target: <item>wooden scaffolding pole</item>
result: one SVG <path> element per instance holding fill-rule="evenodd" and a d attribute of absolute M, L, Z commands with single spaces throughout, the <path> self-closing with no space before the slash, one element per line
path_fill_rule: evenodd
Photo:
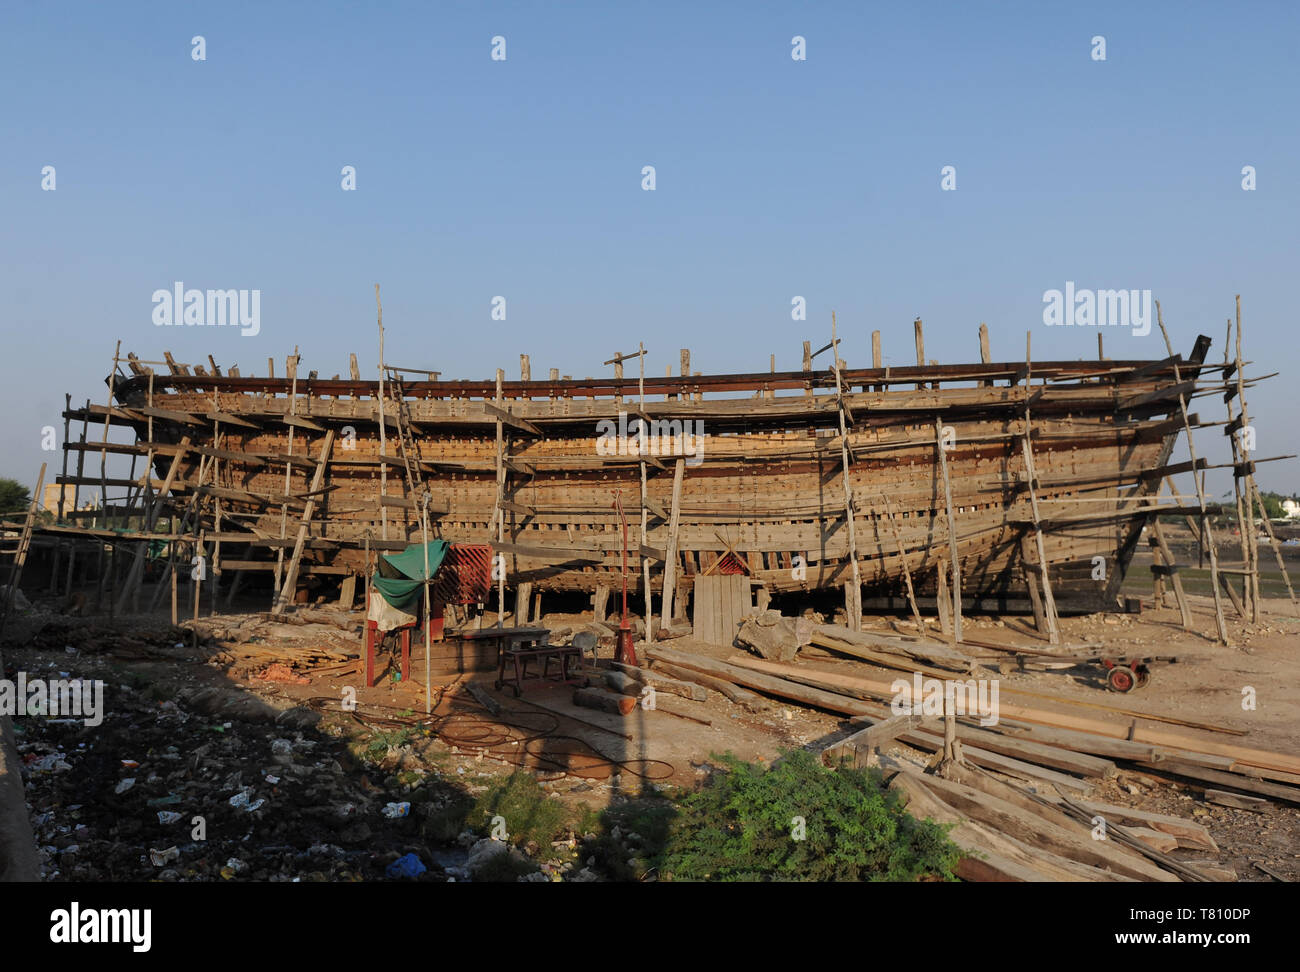
<path fill-rule="evenodd" d="M 429 570 L 429 521 L 428 512 L 430 493 L 425 489 L 421 495 L 421 523 L 424 561 L 423 586 L 423 623 L 425 647 L 425 674 L 426 714 L 431 714 L 431 604 L 432 588 Z"/>
<path fill-rule="evenodd" d="M 1185 630 L 1191 631 L 1193 627 L 1193 618 L 1176 561 L 1164 537 L 1159 517 L 1154 515 L 1151 519 L 1150 528 L 1151 532 L 1150 545 L 1163 561 L 1163 565 L 1175 594 L 1176 601 L 1180 612 L 1182 625 Z M 1163 589 L 1161 595 L 1161 602 L 1158 606 L 1163 607 Z M 1161 574 L 1157 573 L 1156 578 L 1161 580 Z"/>
<path fill-rule="evenodd" d="M 9 564 L 5 565 L 5 588 L 3 602 L 0 606 L 0 633 L 2 633 L 13 609 L 30 545 L 33 524 L 40 505 L 40 498 L 43 488 L 47 464 L 42 462 L 36 487 L 29 503 L 20 533 L 13 550 L 8 552 L 12 558 Z"/>
<path fill-rule="evenodd" d="M 1219 572 L 1217 550 L 1210 524 L 1202 481 L 1196 474 L 1197 460 L 1191 423 L 1189 419 L 1184 396 L 1181 392 L 1177 395 L 1180 413 L 1187 438 L 1188 451 L 1192 464 L 1192 477 L 1200 510 L 1202 536 L 1209 549 L 1211 565 L 1211 583 L 1215 606 L 1216 623 L 1220 642 L 1226 646 L 1230 644 L 1219 588 Z M 1158 325 L 1164 339 L 1169 357 L 1174 357 L 1172 345 L 1163 322 L 1160 301 L 1155 301 Z M 1175 385 L 1181 384 L 1180 370 L 1176 362 L 1173 366 Z"/>
<path fill-rule="evenodd" d="M 849 630 L 860 630 L 862 623 L 861 590 L 862 581 L 858 559 L 858 546 L 856 542 L 856 520 L 850 471 L 851 467 L 844 399 L 844 391 L 841 379 L 841 361 L 838 351 L 836 316 L 832 310 L 832 336 L 831 349 L 833 357 L 838 419 L 840 435 L 845 514 L 848 531 L 848 551 L 851 567 L 850 579 L 846 582 L 845 606 Z"/>
<path fill-rule="evenodd" d="M 644 552 L 648 544 L 648 515 L 647 464 L 643 455 L 639 464 L 640 480 L 641 523 L 639 560 L 642 566 L 642 577 L 644 601 L 645 637 L 647 641 L 653 643 L 655 638 L 654 615 L 652 601 L 650 560 Z M 646 351 L 643 342 L 639 342 L 639 399 L 642 423 L 646 421 L 644 384 Z"/>
<path fill-rule="evenodd" d="M 1244 474 L 1246 480 L 1243 499 L 1245 504 L 1246 525 L 1242 525 L 1243 532 L 1249 527 L 1248 542 L 1249 560 L 1245 567 L 1249 572 L 1246 578 L 1246 585 L 1251 590 L 1248 602 L 1251 623 L 1258 622 L 1259 579 L 1258 538 L 1254 521 L 1254 480 L 1247 437 L 1243 435 L 1241 443 L 1241 466 L 1234 470 L 1234 479 Z M 1244 391 L 1241 308 L 1240 294 L 1235 297 L 1236 323 L 1235 347 L 1236 353 L 1236 392 L 1242 429 L 1248 428 L 1250 423 Z M 1261 505 L 1261 515 L 1267 520 L 1267 516 Z"/>
<path fill-rule="evenodd" d="M 77 474 L 74 484 L 73 507 L 73 513 L 78 512 L 80 486 L 84 471 L 85 448 L 88 425 L 88 417 L 90 409 L 90 402 L 87 398 L 85 408 L 82 414 L 82 428 L 79 439 L 79 443 L 82 448 L 78 449 Z M 75 539 L 70 542 L 65 587 L 66 594 L 71 597 L 74 578 L 74 568 L 76 559 L 77 545 Z M 65 455 L 67 443 L 65 438 Z"/>
<path fill-rule="evenodd" d="M 668 538 L 666 547 L 663 586 L 661 597 L 662 620 L 661 627 L 666 628 L 670 626 L 673 620 L 677 567 L 681 501 L 685 466 L 683 458 L 678 458 L 675 463 Z"/>
<path fill-rule="evenodd" d="M 881 498 L 884 503 L 893 536 L 898 552 L 906 588 L 909 605 L 919 633 L 924 637 L 929 636 L 916 600 L 912 577 L 905 550 L 895 518 L 892 502 L 887 495 L 882 494 Z"/>
<path fill-rule="evenodd" d="M 287 439 L 287 454 L 290 458 L 285 465 L 284 493 L 287 501 L 281 506 L 281 520 L 280 539 L 284 541 L 287 537 L 287 515 L 288 511 L 287 498 L 290 493 L 293 465 L 292 461 L 294 440 L 294 425 L 289 423 Z M 296 345 L 294 355 L 287 360 L 287 370 L 291 384 L 288 414 L 291 418 L 295 415 L 296 399 L 297 368 L 299 361 L 298 349 Z M 277 549 L 274 575 L 273 612 L 282 601 L 282 575 L 285 547 L 281 545 Z"/>
<path fill-rule="evenodd" d="M 953 630 L 955 641 L 959 643 L 963 641 L 961 594 L 961 578 L 958 545 L 952 499 L 951 484 L 946 458 L 946 450 L 944 446 L 941 420 L 936 417 L 935 426 L 937 461 L 941 473 L 944 492 L 945 507 L 952 575 L 952 608 Z"/>
<path fill-rule="evenodd" d="M 1036 470 L 1033 457 L 1031 413 L 1029 405 L 1032 379 L 1032 360 L 1030 350 L 1031 334 L 1027 331 L 1025 391 L 1025 427 L 1022 445 L 1031 512 L 1035 534 L 1039 579 L 1042 589 L 1044 616 L 1048 630 L 1049 644 L 1060 644 L 1057 609 L 1051 585 L 1039 510 L 1036 493 Z"/>
<path fill-rule="evenodd" d="M 387 467 L 385 401 L 384 331 L 382 321 L 382 305 L 380 299 L 380 285 L 376 282 L 375 289 L 379 335 L 379 382 L 378 413 L 380 448 L 380 500 L 381 536 L 384 541 L 388 540 L 388 521 L 385 503 L 387 495 Z"/>
<path fill-rule="evenodd" d="M 318 496 L 322 488 L 325 473 L 331 454 L 336 432 L 332 427 L 326 433 L 309 488 L 306 503 L 299 527 L 290 562 L 276 604 L 273 608 L 272 614 L 283 613 L 285 606 L 294 599 L 301 558 L 315 509 Z"/>
<path fill-rule="evenodd" d="M 499 548 L 505 541 L 504 534 L 505 508 L 506 468 L 504 460 L 504 428 L 500 416 L 503 410 L 503 369 L 497 369 L 495 401 L 497 418 L 495 424 L 496 498 L 495 516 L 497 523 L 498 556 L 505 556 L 499 552 Z M 505 614 L 504 602 L 505 584 L 505 569 L 494 562 L 494 568 L 497 572 L 498 588 L 498 610 L 497 627 L 503 627 Z"/>
<path fill-rule="evenodd" d="M 1244 419 L 1238 422 L 1234 417 L 1231 393 L 1225 396 L 1225 407 L 1228 418 L 1228 424 L 1225 430 L 1228 434 L 1233 462 L 1233 483 L 1236 508 L 1240 555 L 1243 566 L 1242 580 L 1243 588 L 1242 600 L 1238 602 L 1230 580 L 1224 577 L 1224 586 L 1233 593 L 1232 599 L 1239 616 L 1244 619 L 1248 617 L 1251 600 L 1251 586 L 1248 579 L 1251 559 L 1247 532 L 1242 477 L 1236 473 L 1243 468 L 1237 431 L 1244 426 Z M 1229 365 L 1229 350 L 1232 344 L 1232 321 L 1230 317 L 1225 335 L 1224 358 L 1225 370 Z"/>

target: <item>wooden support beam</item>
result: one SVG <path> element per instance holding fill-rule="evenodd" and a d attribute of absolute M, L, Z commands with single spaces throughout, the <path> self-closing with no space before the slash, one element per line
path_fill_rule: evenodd
<path fill-rule="evenodd" d="M 1177 574 L 1175 559 L 1163 536 L 1163 530 L 1158 517 L 1153 517 L 1149 524 L 1153 545 L 1158 551 L 1165 564 L 1171 567 L 1170 580 L 1180 612 L 1182 625 L 1187 632 L 1193 629 L 1193 616 L 1184 589 L 1181 577 Z"/>
<path fill-rule="evenodd" d="M 326 433 L 315 472 L 310 487 L 312 497 L 308 499 L 300 524 L 292 556 L 275 604 L 271 613 L 278 614 L 283 613 L 285 606 L 293 601 L 301 558 L 310 524 L 315 511 L 316 503 L 314 494 L 320 491 L 335 437 L 335 430 L 330 429 Z"/>
<path fill-rule="evenodd" d="M 1225 646 L 1229 644 L 1229 637 L 1223 612 L 1219 589 L 1218 564 L 1217 550 L 1210 525 L 1202 479 L 1193 472 L 1192 477 L 1200 507 L 1202 535 L 1206 541 L 1211 560 L 1211 584 L 1215 606 L 1216 621 L 1220 642 Z M 1175 363 L 1173 367 L 1176 385 L 1171 387 L 1179 389 L 1176 396 L 1187 437 L 1187 445 L 1190 458 L 1194 465 L 1197 460 L 1191 425 L 1188 419 L 1185 397 L 1182 388 L 1185 383 L 1181 382 L 1180 367 Z M 1157 322 L 1171 358 L 1174 353 L 1167 331 L 1164 327 L 1160 302 L 1156 300 Z"/>
<path fill-rule="evenodd" d="M 662 616 L 661 627 L 668 628 L 673 622 L 678 562 L 678 551 L 682 493 L 685 464 L 683 459 L 678 459 L 675 465 L 671 509 L 669 521 L 667 547 L 664 560 L 665 565 L 662 595 Z"/>
<path fill-rule="evenodd" d="M 942 428 L 940 418 L 935 418 L 935 424 L 937 461 L 941 472 L 952 570 L 952 606 L 953 630 L 955 641 L 959 643 L 963 640 L 961 598 L 961 577 L 957 537 L 951 487 Z"/>
<path fill-rule="evenodd" d="M 838 354 L 838 341 L 836 331 L 836 317 L 832 311 L 832 353 L 834 357 L 834 366 L 841 445 L 841 475 L 843 484 L 845 516 L 848 528 L 848 554 L 851 566 L 851 574 L 845 589 L 845 607 L 849 628 L 856 631 L 861 629 L 862 621 L 861 592 L 862 580 L 860 570 L 856 537 L 856 515 L 853 499 L 843 386 L 841 380 L 841 360 Z"/>
<path fill-rule="evenodd" d="M 914 335 L 917 367 L 921 368 L 925 366 L 923 327 L 921 319 L 919 317 L 914 320 Z M 918 391 L 925 387 L 923 382 L 917 382 L 915 387 Z"/>
<path fill-rule="evenodd" d="M 513 414 L 502 407 L 484 402 L 482 408 L 485 415 L 497 421 L 539 437 L 544 435 L 541 429 L 534 424 Z"/>

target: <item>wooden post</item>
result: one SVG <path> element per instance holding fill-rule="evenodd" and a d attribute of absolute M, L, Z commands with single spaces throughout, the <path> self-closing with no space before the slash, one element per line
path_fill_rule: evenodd
<path fill-rule="evenodd" d="M 914 320 L 914 330 L 915 346 L 917 362 L 918 367 L 925 367 L 923 328 L 921 319 L 919 317 Z M 924 382 L 917 382 L 915 386 L 918 391 L 924 387 Z"/>
<path fill-rule="evenodd" d="M 1022 568 L 1029 594 L 1037 632 L 1045 637 L 1049 637 L 1049 629 L 1047 622 L 1039 587 L 1037 569 L 1031 569 L 1034 563 L 1031 559 L 1033 546 L 1027 533 L 1026 534 L 1021 537 L 1021 543 L 1020 547 Z"/>
<path fill-rule="evenodd" d="M 1262 523 L 1269 537 L 1271 546 L 1275 555 L 1279 570 L 1287 588 L 1290 599 L 1295 604 L 1297 599 L 1282 553 L 1279 547 L 1279 542 L 1266 512 L 1263 512 Z M 1261 511 L 1265 510 L 1264 501 L 1252 477 L 1250 485 Z"/>
<path fill-rule="evenodd" d="M 848 445 L 843 388 L 841 380 L 841 360 L 838 353 L 837 329 L 835 312 L 832 311 L 832 349 L 836 387 L 837 409 L 840 433 L 845 515 L 848 529 L 848 554 L 851 566 L 850 578 L 846 582 L 846 610 L 849 630 L 860 630 L 862 623 L 861 598 L 861 577 L 856 539 L 856 519 L 850 469 L 851 463 Z"/>
<path fill-rule="evenodd" d="M 879 369 L 883 366 L 882 359 L 881 332 L 878 330 L 873 330 L 871 336 L 872 366 L 875 369 Z"/>
<path fill-rule="evenodd" d="M 662 622 L 661 626 L 665 628 L 671 625 L 673 618 L 678 560 L 678 550 L 681 500 L 685 464 L 683 458 L 678 458 L 675 463 L 673 487 L 662 594 L 661 598 Z"/>
<path fill-rule="evenodd" d="M 520 354 L 521 370 L 521 380 L 525 382 L 531 381 L 531 372 L 529 355 L 525 354 Z"/>
<path fill-rule="evenodd" d="M 64 434 L 63 441 L 62 474 L 60 478 L 59 495 L 57 517 L 57 522 L 61 525 L 65 520 L 65 497 L 68 461 L 68 450 L 67 446 L 70 436 L 70 423 L 71 419 L 70 408 L 71 395 L 65 392 Z"/>
<path fill-rule="evenodd" d="M 1259 581 L 1258 537 L 1254 523 L 1254 477 L 1250 470 L 1250 451 L 1245 436 L 1241 442 L 1241 459 L 1246 480 L 1244 497 L 1249 531 L 1249 546 L 1250 560 L 1247 566 L 1249 572 L 1247 580 L 1250 591 L 1249 603 L 1252 623 L 1258 621 Z M 1236 381 L 1238 404 L 1242 428 L 1247 428 L 1250 422 L 1244 392 L 1241 308 L 1240 294 L 1235 297 L 1236 313 Z M 1261 504 L 1261 515 L 1267 518 Z M 1234 469 L 1234 478 L 1239 471 Z"/>
<path fill-rule="evenodd" d="M 1200 478 L 1196 476 L 1197 459 L 1191 427 L 1186 407 L 1186 398 L 1180 392 L 1178 396 L 1179 408 L 1187 438 L 1188 450 L 1192 465 L 1192 476 L 1201 512 L 1201 524 L 1202 534 L 1209 549 L 1211 564 L 1211 583 L 1214 599 L 1217 629 L 1221 643 L 1226 646 L 1230 644 L 1219 588 L 1219 573 L 1217 552 L 1206 508 L 1205 493 Z M 1155 301 L 1158 325 L 1164 338 L 1168 354 L 1173 357 L 1173 349 L 1163 322 L 1160 301 Z M 1175 383 L 1180 383 L 1180 368 L 1173 364 Z"/>
<path fill-rule="evenodd" d="M 1251 589 L 1248 577 L 1250 565 L 1250 552 L 1247 532 L 1242 477 L 1238 475 L 1238 470 L 1243 469 L 1239 438 L 1235 433 L 1228 435 L 1233 462 L 1233 481 L 1241 558 L 1245 573 L 1241 575 L 1243 587 L 1243 603 L 1232 597 L 1234 605 L 1238 610 L 1238 615 L 1244 619 L 1248 616 L 1248 606 L 1251 601 Z M 1232 337 L 1232 320 L 1229 319 L 1225 338 L 1224 359 L 1225 369 L 1229 361 L 1229 349 Z M 1234 427 L 1234 418 L 1231 394 L 1224 397 L 1229 431 Z M 1224 588 L 1232 591 L 1230 579 L 1225 578 Z M 1243 418 L 1238 427 L 1245 427 Z"/>
<path fill-rule="evenodd" d="M 317 497 L 321 489 L 335 438 L 335 430 L 331 428 L 326 433 L 311 483 L 289 566 L 272 614 L 281 614 L 286 604 L 293 602 L 301 557 L 305 544 L 311 520 L 314 514 Z"/>
<path fill-rule="evenodd" d="M 961 595 L 961 578 L 958 545 L 952 499 L 950 479 L 946 459 L 941 420 L 936 417 L 935 422 L 936 444 L 938 463 L 941 472 L 944 491 L 946 520 L 948 529 L 952 574 L 952 587 L 953 593 L 952 610 L 954 638 L 959 643 L 963 641 Z"/>
<path fill-rule="evenodd" d="M 1044 615 L 1047 625 L 1049 641 L 1053 645 L 1061 643 L 1057 622 L 1058 616 L 1049 574 L 1049 569 L 1036 493 L 1036 472 L 1031 441 L 1032 429 L 1029 401 L 1031 396 L 1032 361 L 1030 354 L 1031 333 L 1027 331 L 1026 347 L 1025 406 L 1025 427 L 1022 446 L 1038 559 L 1039 576 L 1044 603 Z"/>
<path fill-rule="evenodd" d="M 387 495 L 387 464 L 386 441 L 384 340 L 384 331 L 382 323 L 382 306 L 380 298 L 380 285 L 376 282 L 375 289 L 379 335 L 379 385 L 378 408 L 380 455 L 380 498 L 381 538 L 386 542 L 389 538 L 387 511 L 385 504 Z"/>
<path fill-rule="evenodd" d="M 644 605 L 645 634 L 647 641 L 654 642 L 654 622 L 652 602 L 650 566 L 649 559 L 643 551 L 648 544 L 647 472 L 647 464 L 642 456 L 639 466 L 640 480 L 641 523 L 639 559 L 642 567 L 642 574 Z M 639 399 L 641 415 L 641 421 L 645 421 L 645 393 L 644 382 L 646 353 L 643 342 L 639 342 Z"/>
<path fill-rule="evenodd" d="M 1177 604 L 1180 611 L 1182 626 L 1189 631 L 1193 628 L 1193 618 L 1178 569 L 1171 550 L 1165 540 L 1159 518 L 1154 516 L 1150 525 L 1153 539 L 1152 546 L 1156 548 L 1169 571 L 1169 582 L 1174 591 Z M 1163 589 L 1161 595 L 1161 606 L 1163 606 Z"/>
<path fill-rule="evenodd" d="M 940 556 L 936 561 L 936 607 L 941 631 L 946 637 L 951 638 L 953 633 L 951 614 L 951 604 L 946 575 L 946 562 Z"/>
<path fill-rule="evenodd" d="M 496 502 L 495 516 L 497 528 L 497 545 L 505 544 L 504 535 L 506 472 L 504 460 L 504 427 L 499 415 L 504 406 L 503 397 L 503 369 L 496 369 L 495 403 L 498 415 L 495 425 Z M 504 627 L 504 608 L 505 572 L 502 566 L 498 573 L 498 614 L 497 627 Z M 494 570 L 498 567 L 494 561 Z M 505 557 L 498 551 L 497 555 Z"/>
<path fill-rule="evenodd" d="M 84 446 L 86 442 L 90 402 L 87 398 L 83 417 L 83 421 L 79 441 L 82 448 L 78 450 L 76 481 L 74 483 L 73 512 L 77 512 L 79 505 L 79 492 L 84 470 L 85 451 Z M 70 545 L 65 586 L 67 595 L 71 596 L 74 580 L 74 567 L 76 559 L 76 542 L 74 539 Z"/>
<path fill-rule="evenodd" d="M 426 489 L 420 493 L 421 501 L 421 523 L 423 554 L 423 588 L 422 592 L 423 610 L 423 623 L 425 646 L 425 670 L 426 714 L 431 713 L 431 605 L 432 589 L 429 566 L 429 550 L 428 507 L 430 495 Z"/>
<path fill-rule="evenodd" d="M 986 324 L 982 322 L 979 326 L 979 343 L 981 363 L 987 364 L 991 362 L 991 355 L 989 342 L 988 329 Z M 986 379 L 981 383 L 985 387 L 992 387 L 995 382 L 991 379 Z"/>
<path fill-rule="evenodd" d="M 907 557 L 895 519 L 892 502 L 887 495 L 882 495 L 893 535 L 898 551 L 910 608 L 919 632 L 923 637 L 927 635 L 927 630 L 917 603 L 911 573 L 907 561 Z"/>

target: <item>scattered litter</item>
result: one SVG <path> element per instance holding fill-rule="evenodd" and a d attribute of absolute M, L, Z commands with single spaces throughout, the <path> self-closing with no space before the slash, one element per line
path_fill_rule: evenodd
<path fill-rule="evenodd" d="M 390 819 L 402 818 L 408 816 L 412 805 L 408 802 L 389 802 L 382 810 L 383 816 Z"/>
<path fill-rule="evenodd" d="M 251 801 L 251 790 L 247 789 L 236 794 L 229 799 L 229 805 L 236 809 L 243 809 L 250 813 L 257 810 L 265 804 L 265 799 L 260 798 L 255 801 Z"/>
<path fill-rule="evenodd" d="M 157 816 L 160 824 L 165 825 L 175 823 L 182 819 L 183 814 L 172 811 L 158 811 Z"/>
<path fill-rule="evenodd" d="M 124 793 L 131 789 L 135 783 L 135 778 L 127 778 L 120 781 L 116 786 L 114 792 L 119 795 Z"/>
<path fill-rule="evenodd" d="M 424 873 L 427 869 L 417 855 L 413 853 L 409 853 L 394 861 L 386 868 L 386 875 L 391 878 L 414 878 Z"/>
<path fill-rule="evenodd" d="M 151 861 L 155 867 L 162 867 L 171 862 L 178 860 L 180 855 L 179 849 L 175 845 L 163 850 L 150 849 L 149 854 Z"/>

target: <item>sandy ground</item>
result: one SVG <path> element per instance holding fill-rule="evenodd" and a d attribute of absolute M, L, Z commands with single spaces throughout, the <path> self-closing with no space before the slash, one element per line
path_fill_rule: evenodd
<path fill-rule="evenodd" d="M 403 767 L 428 766 L 472 790 L 527 764 L 558 798 L 597 807 L 662 786 L 693 787 L 708 774 L 714 754 L 729 752 L 749 761 L 769 761 L 791 747 L 819 747 L 851 730 L 845 718 L 773 699 L 768 711 L 753 714 L 713 693 L 706 703 L 660 694 L 658 708 L 621 717 L 573 706 L 571 686 L 530 682 L 521 698 L 492 689 L 494 672 L 434 680 L 429 693 L 434 705 L 433 733 L 399 761 Z M 1300 617 L 1288 601 L 1267 600 L 1258 625 L 1229 624 L 1233 648 L 1182 630 L 1172 607 L 1133 615 L 1098 615 L 1062 619 L 1063 653 L 1084 653 L 1101 646 L 1111 653 L 1177 655 L 1178 663 L 1158 666 L 1148 686 L 1123 695 L 1108 691 L 1096 665 L 1049 671 L 989 670 L 983 675 L 1000 678 L 1004 698 L 1113 721 L 1118 725 L 1164 725 L 1133 714 L 1152 713 L 1243 731 L 1236 737 L 1176 726 L 1185 735 L 1290 753 L 1300 750 Z M 409 682 L 394 681 L 390 669 L 373 689 L 365 687 L 348 655 L 360 655 L 357 637 L 324 624 L 267 627 L 267 644 L 292 649 L 315 645 L 346 659 L 323 665 L 298 665 L 290 681 L 266 680 L 267 658 L 239 658 L 237 652 L 179 642 L 143 650 L 12 642 L 4 648 L 7 671 L 63 671 L 146 688 L 153 699 L 190 698 L 201 688 L 263 701 L 276 710 L 316 711 L 342 744 L 376 730 L 370 716 L 418 726 L 426 709 L 420 644 L 413 645 L 413 677 Z M 1274 805 L 1261 814 L 1204 804 L 1198 787 L 1161 782 L 1144 773 L 1122 769 L 1118 777 L 1100 784 L 1091 799 L 1194 818 L 1207 825 L 1222 849 L 1215 861 L 1236 871 L 1240 880 L 1272 880 L 1252 863 L 1258 860 L 1292 880 L 1300 878 L 1300 810 Z M 1045 650 L 1047 646 L 1022 619 L 966 618 L 966 637 L 988 643 Z M 816 669 L 890 680 L 899 674 L 864 663 L 807 650 L 797 664 Z M 357 846 L 380 845 L 389 860 L 410 841 L 409 832 L 377 822 Z M 51 854 L 66 865 L 60 876 L 77 877 L 77 868 L 50 834 L 67 799 L 44 806 L 47 873 Z M 503 708 L 492 718 L 464 688 L 473 677 Z M 48 752 L 41 725 L 28 719 L 19 738 L 32 752 Z M 1213 631 L 1213 600 L 1192 597 L 1198 627 Z M 739 650 L 683 640 L 676 646 L 726 659 Z M 910 622 L 868 618 L 868 626 L 911 632 Z M 977 646 L 968 650 L 992 666 L 1006 654 Z M 343 701 L 354 692 L 361 720 L 344 710 Z M 401 787 L 389 777 L 390 791 L 373 799 L 401 798 Z M 220 617 L 204 621 L 206 626 L 226 627 L 241 619 Z M 1205 853 L 1178 851 L 1187 861 L 1211 862 Z M 574 624 L 580 617 L 547 618 L 550 625 Z M 1077 709 L 1041 695 L 1087 704 Z M 39 790 L 43 779 L 29 778 L 29 790 Z M 902 751 L 902 755 L 922 762 L 927 755 Z"/>

